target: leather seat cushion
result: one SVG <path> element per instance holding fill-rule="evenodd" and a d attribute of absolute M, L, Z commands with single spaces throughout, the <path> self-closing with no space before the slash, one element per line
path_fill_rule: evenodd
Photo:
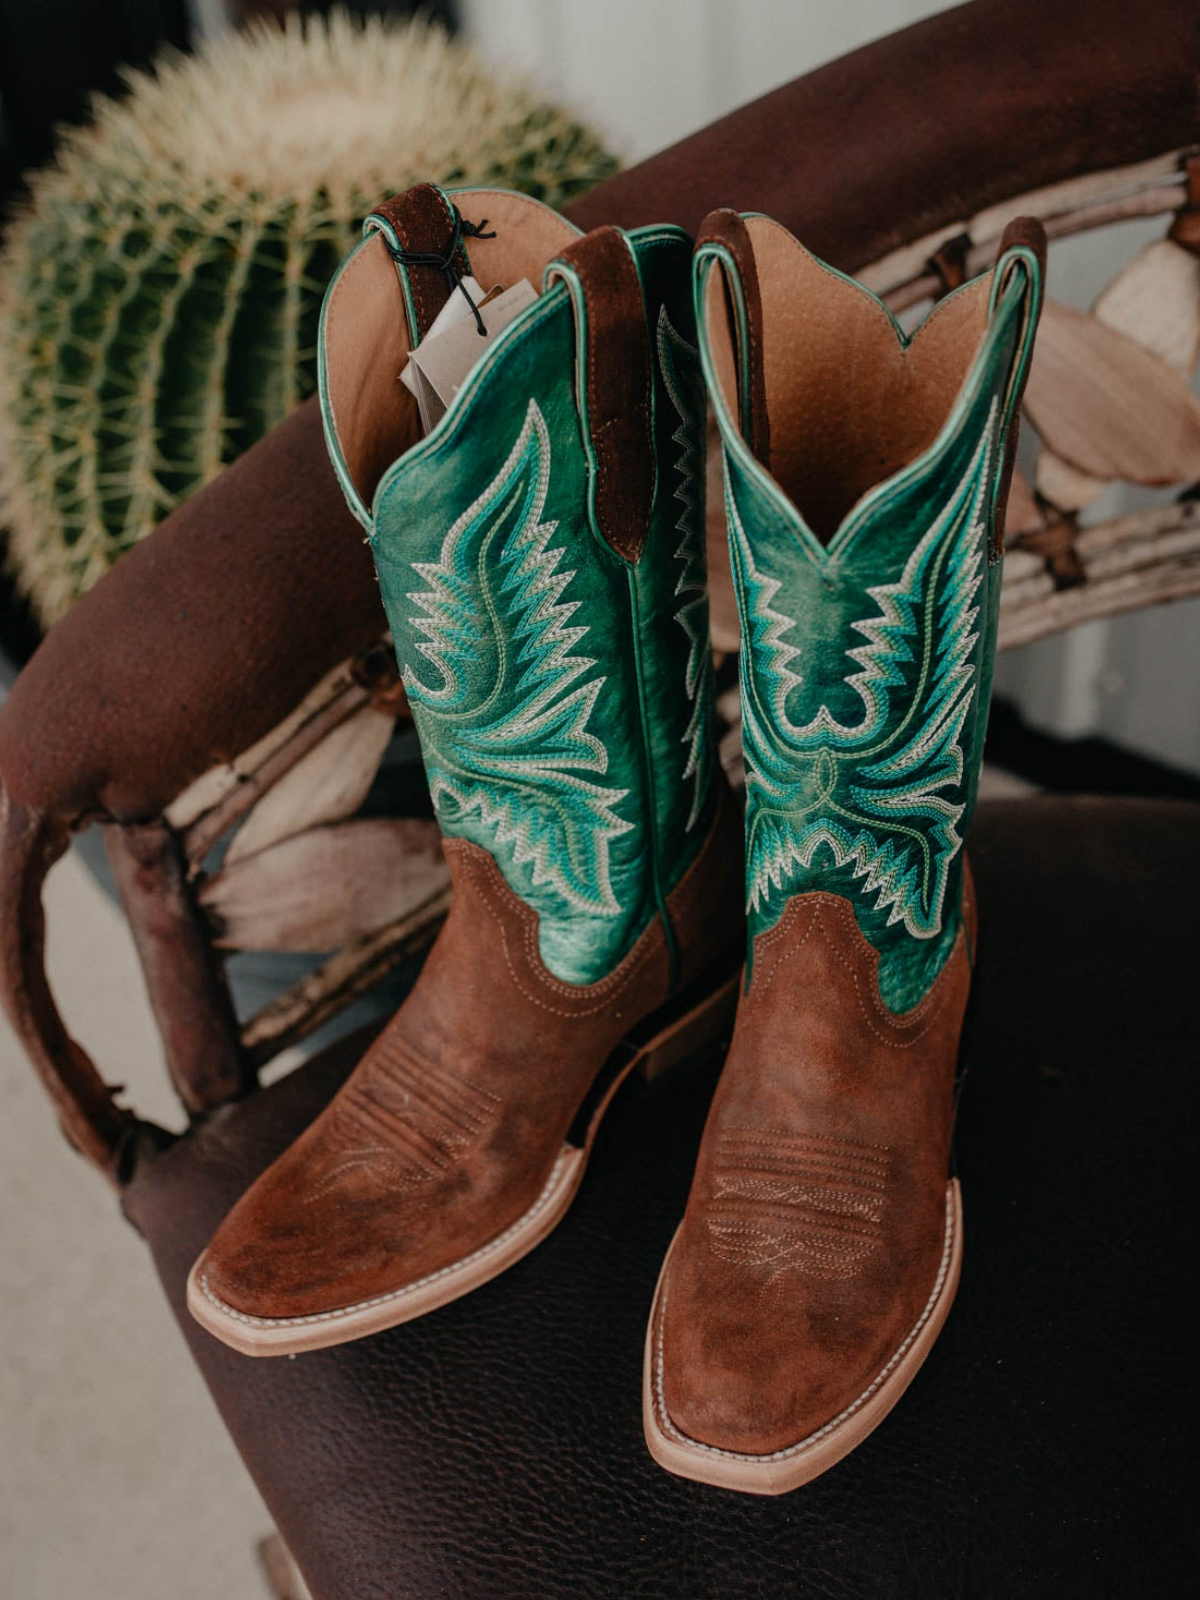
<path fill-rule="evenodd" d="M 795 1600 L 814 1595 L 1062 1597 L 1182 1592 L 1192 1565 L 1188 1485 L 1195 1480 L 1190 1284 L 1196 1259 L 1195 1132 L 1200 808 L 1168 802 L 1043 798 L 981 806 L 971 841 L 982 915 L 981 972 L 957 1143 L 965 1206 L 966 1260 L 959 1298 L 933 1355 L 896 1411 L 851 1457 L 809 1487 L 775 1501 L 745 1497 L 668 1477 L 649 1460 L 641 1431 L 641 1350 L 656 1273 L 683 1206 L 713 1076 L 711 1066 L 618 1097 L 574 1209 L 551 1239 L 498 1281 L 428 1318 L 353 1345 L 285 1360 L 251 1360 L 229 1351 L 192 1324 L 183 1308 L 185 1273 L 234 1198 L 315 1114 L 354 1063 L 362 1035 L 216 1117 L 137 1173 L 125 1195 L 196 1358 L 238 1446 L 319 1600 Z"/>

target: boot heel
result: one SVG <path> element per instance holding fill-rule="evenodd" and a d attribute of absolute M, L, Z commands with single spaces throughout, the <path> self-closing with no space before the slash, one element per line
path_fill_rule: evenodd
<path fill-rule="evenodd" d="M 640 1046 L 636 1069 L 638 1075 L 647 1082 L 657 1082 L 682 1063 L 711 1047 L 727 1042 L 732 1032 L 740 987 L 740 969 L 724 978 L 702 998 L 684 1006 L 674 1017 L 665 1022 Z"/>

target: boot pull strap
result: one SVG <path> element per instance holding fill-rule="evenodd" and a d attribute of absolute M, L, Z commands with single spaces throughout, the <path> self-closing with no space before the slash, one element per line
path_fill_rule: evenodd
<path fill-rule="evenodd" d="M 696 247 L 698 264 L 715 259 L 722 266 L 728 313 L 736 341 L 734 355 L 739 397 L 739 428 L 752 454 L 770 470 L 770 434 L 766 392 L 761 291 L 753 243 L 742 214 L 724 207 L 710 213 L 701 226 Z M 697 323 L 702 326 L 706 308 L 697 304 Z M 697 288 L 704 279 L 698 277 Z"/>
<path fill-rule="evenodd" d="M 486 219 L 480 223 L 466 222 L 446 194 L 434 184 L 422 183 L 382 203 L 364 220 L 363 234 L 379 231 L 397 268 L 408 311 L 409 325 L 414 346 L 423 339 L 440 311 L 471 268 L 462 241 L 464 237 L 494 237 L 485 231 Z M 477 320 L 480 315 L 467 295 Z"/>
<path fill-rule="evenodd" d="M 651 402 L 652 356 L 639 271 L 626 235 L 616 227 L 602 226 L 571 244 L 546 267 L 545 279 L 562 278 L 574 303 L 577 343 L 577 391 L 591 462 L 589 496 L 592 525 L 600 538 L 626 562 L 638 561 L 648 534 L 655 484 Z"/>

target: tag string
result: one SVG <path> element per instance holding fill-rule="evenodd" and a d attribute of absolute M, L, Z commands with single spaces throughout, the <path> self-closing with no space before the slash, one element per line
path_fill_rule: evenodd
<path fill-rule="evenodd" d="M 496 231 L 487 232 L 487 217 L 477 224 L 464 219 L 456 206 L 451 205 L 453 224 L 448 245 L 444 252 L 407 250 L 392 244 L 390 239 L 384 235 L 388 250 L 394 260 L 408 268 L 419 267 L 431 267 L 443 273 L 448 296 L 459 289 L 466 299 L 473 315 L 478 333 L 486 337 L 487 329 L 478 307 L 466 287 L 458 261 L 458 257 L 463 238 L 492 239 L 496 237 Z"/>

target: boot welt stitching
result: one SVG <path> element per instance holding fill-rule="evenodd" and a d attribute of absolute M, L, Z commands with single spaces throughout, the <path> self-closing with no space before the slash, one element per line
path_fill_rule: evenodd
<path fill-rule="evenodd" d="M 950 1194 L 946 1199 L 946 1222 L 943 1252 L 934 1286 L 920 1317 L 886 1365 L 867 1388 L 853 1402 L 821 1428 L 791 1447 L 768 1454 L 759 1455 L 728 1450 L 693 1439 L 678 1429 L 671 1419 L 665 1403 L 663 1334 L 667 1301 L 666 1285 L 659 1313 L 656 1341 L 655 1397 L 659 1423 L 672 1438 L 691 1449 L 737 1461 L 768 1463 L 789 1459 L 811 1448 L 868 1402 L 885 1381 L 920 1333 L 933 1311 L 947 1277 L 954 1236 L 954 1218 Z"/>
<path fill-rule="evenodd" d="M 256 1316 L 239 1311 L 223 1300 L 210 1288 L 206 1274 L 201 1274 L 198 1281 L 205 1298 L 225 1315 L 247 1325 L 258 1327 L 282 1327 L 308 1325 L 337 1320 L 400 1299 L 496 1252 L 544 1210 L 549 1203 L 564 1163 L 577 1152 L 563 1150 L 556 1159 L 541 1193 L 534 1202 L 508 1229 L 470 1254 L 436 1271 L 397 1289 L 330 1311 L 278 1318 Z"/>

